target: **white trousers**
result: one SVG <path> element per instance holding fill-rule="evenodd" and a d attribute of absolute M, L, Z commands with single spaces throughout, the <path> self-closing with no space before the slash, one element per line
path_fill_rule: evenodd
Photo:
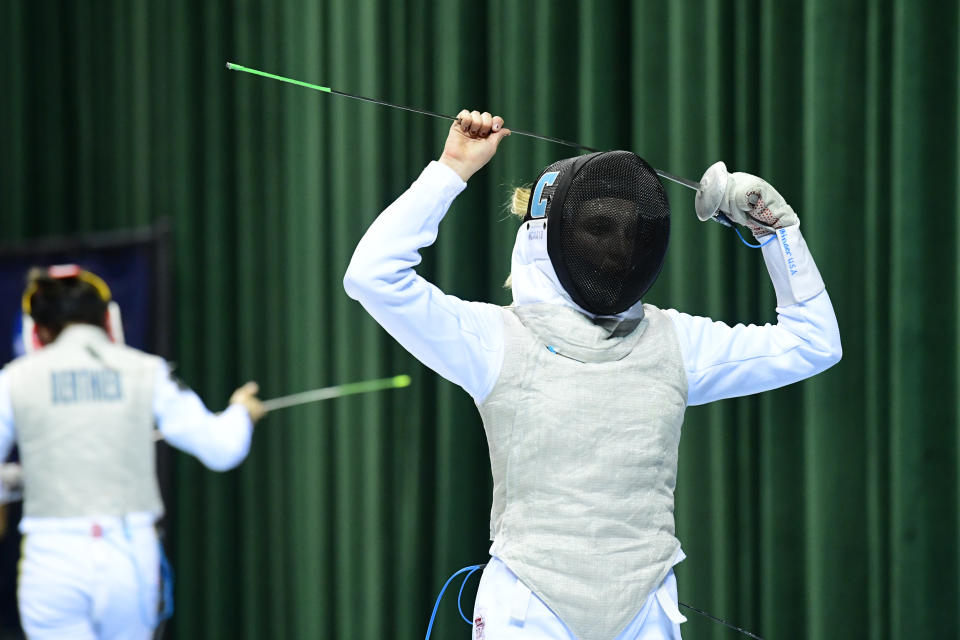
<path fill-rule="evenodd" d="M 473 640 L 577 640 L 564 623 L 533 593 L 525 586 L 501 560 L 493 556 L 483 571 L 475 604 L 473 619 Z M 686 620 L 679 612 L 676 578 L 672 569 L 657 591 L 650 595 L 637 615 L 615 640 L 681 640 L 680 623 Z"/>
<path fill-rule="evenodd" d="M 145 640 L 151 637 L 157 619 L 159 572 L 159 548 L 155 529 L 151 526 L 125 527 L 115 522 L 101 528 L 67 532 L 52 530 L 29 531 L 24 538 L 18 592 L 19 609 L 23 628 L 29 640 Z"/>

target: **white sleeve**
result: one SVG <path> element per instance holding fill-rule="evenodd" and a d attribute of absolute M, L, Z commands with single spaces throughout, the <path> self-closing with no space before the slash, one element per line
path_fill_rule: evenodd
<path fill-rule="evenodd" d="M 168 366 L 164 364 L 158 368 L 155 385 L 154 404 L 153 408 L 158 428 L 167 443 L 198 458 L 205 466 L 216 471 L 224 471 L 235 467 L 244 460 L 249 450 L 253 426 L 246 409 L 239 405 L 232 405 L 220 414 L 212 414 L 195 393 L 177 382 L 171 375 Z"/>
<path fill-rule="evenodd" d="M 439 225 L 451 203 L 466 185 L 452 169 L 438 162 L 431 162 L 414 184 L 375 220 L 359 243 L 344 277 L 344 287 L 350 297 L 359 301 L 375 320 L 417 359 L 444 377 L 465 389 L 479 405 L 493 388 L 503 362 L 503 321 L 501 308 L 491 304 L 465 301 L 446 294 L 417 274 L 414 269 L 421 261 L 419 250 L 436 241 Z"/>
<path fill-rule="evenodd" d="M 721 399 L 754 394 L 790 384 L 822 372 L 840 360 L 842 352 L 836 317 L 821 277 L 797 226 L 778 230 L 776 238 L 763 248 L 763 255 L 776 292 L 778 321 L 776 325 L 729 325 L 702 317 L 695 317 L 672 310 L 665 311 L 674 322 L 688 379 L 688 405 L 698 405 Z"/>
<path fill-rule="evenodd" d="M 0 465 L 7 459 L 16 440 L 16 436 L 12 404 L 9 385 L 9 377 L 6 370 L 0 370 Z M 9 487 L 4 487 L 0 479 L 0 502 L 7 501 L 17 494 L 19 490 L 10 491 Z"/>

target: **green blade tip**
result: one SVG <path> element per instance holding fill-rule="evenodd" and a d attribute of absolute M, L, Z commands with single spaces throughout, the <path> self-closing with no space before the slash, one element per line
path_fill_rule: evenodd
<path fill-rule="evenodd" d="M 393 384 L 395 388 L 399 388 L 406 387 L 410 385 L 412 381 L 410 376 L 405 374 L 401 374 L 403 375 L 398 375 L 393 378 Z"/>

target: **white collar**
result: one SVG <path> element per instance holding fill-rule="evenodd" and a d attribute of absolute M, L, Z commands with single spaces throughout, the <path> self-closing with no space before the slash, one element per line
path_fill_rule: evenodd
<path fill-rule="evenodd" d="M 79 323 L 67 325 L 58 335 L 52 344 L 69 344 L 92 341 L 97 342 L 109 342 L 110 338 L 104 329 L 91 324 Z"/>

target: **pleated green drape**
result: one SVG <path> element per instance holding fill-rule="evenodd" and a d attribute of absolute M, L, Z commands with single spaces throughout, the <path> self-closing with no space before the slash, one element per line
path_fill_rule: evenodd
<path fill-rule="evenodd" d="M 657 167 L 695 179 L 715 160 L 766 177 L 795 206 L 836 308 L 844 344 L 843 362 L 815 379 L 767 394 L 689 410 L 685 424 L 676 497 L 677 529 L 689 558 L 677 568 L 681 599 L 771 638 L 956 638 L 960 624 L 958 409 L 958 185 L 959 2 L 734 0 L 610 2 L 365 0 L 69 2 L 3 0 L 0 4 L 0 195 L 4 240 L 140 226 L 168 216 L 175 228 L 175 355 L 182 375 L 215 408 L 246 378 L 259 379 L 266 397 L 338 382 L 410 372 L 411 389 L 340 400 L 275 414 L 258 426 L 249 458 L 237 471 L 217 475 L 178 453 L 169 545 L 177 576 L 177 609 L 170 638 L 421 638 L 435 594 L 449 572 L 485 559 L 491 482 L 480 420 L 468 396 L 406 355 L 342 290 L 341 277 L 362 231 L 442 148 L 447 123 L 226 71 L 226 60 L 349 91 L 451 114 L 467 105 L 503 114 L 509 125 L 600 147 L 634 149 Z M 502 209 L 510 187 L 532 180 L 542 166 L 572 150 L 513 136 L 455 204 L 419 271 L 446 291 L 467 299 L 509 302 L 503 287 L 516 226 Z M 730 322 L 775 322 L 774 299 L 759 253 L 744 247 L 725 228 L 695 220 L 692 193 L 670 184 L 674 223 L 669 261 L 649 301 Z M 442 606 L 435 638 L 469 637 L 450 600 Z M 702 619 L 691 619 L 685 638 L 731 638 L 733 633 Z"/>

